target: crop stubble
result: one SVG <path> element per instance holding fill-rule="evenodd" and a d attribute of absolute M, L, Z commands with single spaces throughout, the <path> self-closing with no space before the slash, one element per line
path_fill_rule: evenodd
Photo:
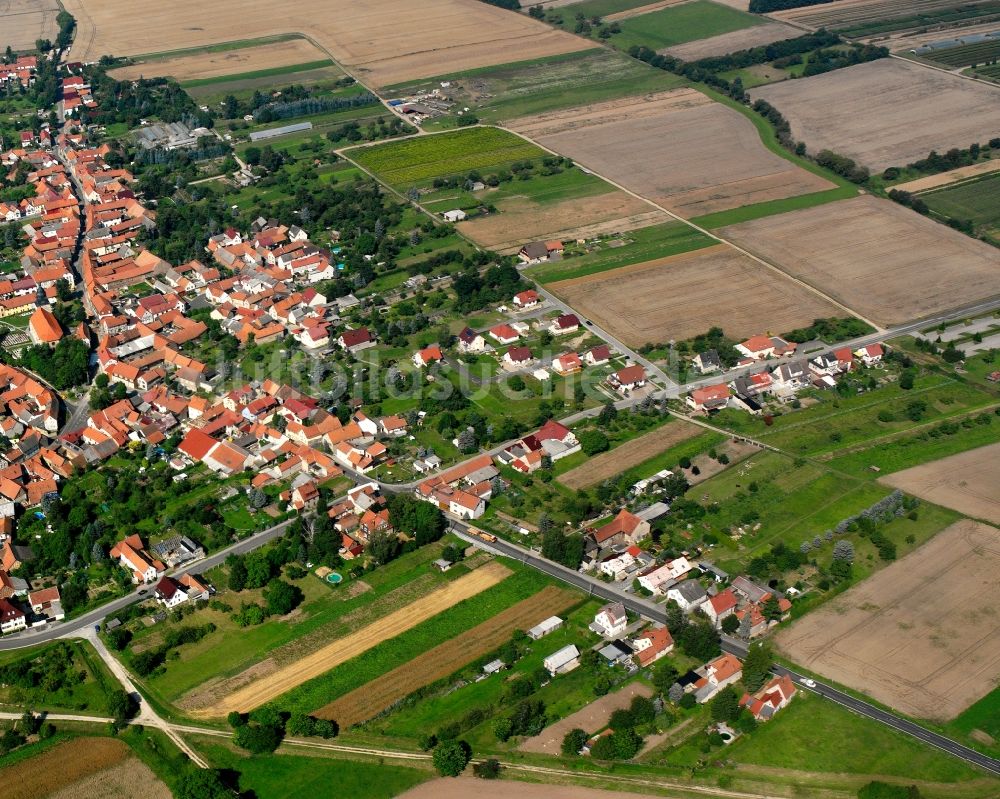
<path fill-rule="evenodd" d="M 995 249 L 888 200 L 863 196 L 722 228 L 721 235 L 819 289 L 831 297 L 871 319 L 884 324 L 898 323 L 958 307 L 1000 292 L 1000 254 Z"/>
<path fill-rule="evenodd" d="M 801 665 L 868 695 L 907 715 L 943 721 L 951 719 L 991 690 L 1000 674 L 1000 612 L 990 599 L 994 594 L 1000 559 L 1000 531 L 988 525 L 966 520 L 952 525 L 918 549 L 859 584 L 778 634 L 776 641 L 781 651 Z"/>
<path fill-rule="evenodd" d="M 722 55 L 769 44 L 801 35 L 802 31 L 792 26 L 777 22 L 770 22 L 739 30 L 666 48 L 665 52 L 684 61 L 692 61 L 708 57 Z"/>
<path fill-rule="evenodd" d="M 694 90 L 685 88 L 638 97 L 626 98 L 514 120 L 510 127 L 679 215 L 689 218 L 709 213 L 834 188 L 830 182 L 787 161 L 764 147 L 750 119 Z"/>
<path fill-rule="evenodd" d="M 558 477 L 559 482 L 574 490 L 589 487 L 621 473 L 634 466 L 641 464 L 669 448 L 702 432 L 703 428 L 679 420 L 671 422 L 645 434 L 622 444 L 614 449 L 591 458 L 581 465 Z"/>
<path fill-rule="evenodd" d="M 997 90 L 990 86 L 900 59 L 887 58 L 842 69 L 801 80 L 789 80 L 750 90 L 753 99 L 762 98 L 776 107 L 790 123 L 794 137 L 806 143 L 812 153 L 828 148 L 875 170 L 905 165 L 928 155 L 931 150 L 943 152 L 953 147 L 963 148 L 976 141 L 992 138 L 1000 127 L 1000 105 L 997 101 Z"/>
<path fill-rule="evenodd" d="M 816 318 L 843 315 L 843 311 L 812 292 L 773 272 L 727 245 L 719 245 L 579 278 L 552 283 L 546 287 L 594 322 L 632 346 L 690 338 L 716 326 L 722 327 L 729 336 L 740 338 L 767 331 L 778 333 L 811 323 Z"/>
<path fill-rule="evenodd" d="M 0 0 L 0 52 L 10 45 L 15 51 L 33 50 L 36 40 L 44 38 L 52 39 L 58 31 L 56 19 L 60 9 L 57 0 Z"/>
<path fill-rule="evenodd" d="M 512 606 L 485 622 L 443 643 L 389 672 L 337 699 L 314 712 L 316 717 L 336 720 L 342 728 L 367 720 L 419 688 L 452 674 L 463 665 L 489 652 L 508 640 L 516 629 L 528 629 L 545 618 L 560 613 L 577 602 L 579 598 L 570 591 L 553 586 L 548 586 L 536 594 Z"/>
<path fill-rule="evenodd" d="M 456 604 L 497 584 L 511 574 L 510 570 L 496 562 L 491 562 L 382 618 L 256 681 L 228 695 L 209 708 L 191 712 L 194 716 L 205 717 L 223 716 L 234 710 L 245 712 L 268 702 L 304 683 L 363 653 L 383 641 L 397 636 Z"/>
<path fill-rule="evenodd" d="M 167 4 L 156 0 L 66 0 L 67 9 L 77 18 L 79 29 L 73 56 L 88 62 L 106 54 L 131 55 L 210 45 L 240 39 L 296 33 L 305 34 L 364 81 L 381 86 L 463 70 L 587 49 L 594 46 L 585 40 L 551 28 L 528 17 L 473 0 L 370 0 L 366 2 L 307 0 L 275 4 L 252 0 L 219 0 L 208 4 L 187 0 Z"/>
<path fill-rule="evenodd" d="M 879 481 L 930 502 L 956 510 L 966 515 L 1000 524 L 1000 442 L 923 464 L 883 477 Z"/>

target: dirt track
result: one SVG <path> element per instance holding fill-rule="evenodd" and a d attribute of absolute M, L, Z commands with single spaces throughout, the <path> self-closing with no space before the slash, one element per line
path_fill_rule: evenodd
<path fill-rule="evenodd" d="M 684 88 L 650 95 L 622 99 L 515 120 L 509 126 L 524 135 L 635 192 L 687 218 L 746 205 L 834 188 L 832 183 L 793 164 L 765 148 L 753 123 L 740 113 L 714 101 L 696 90 Z"/>
<path fill-rule="evenodd" d="M 863 196 L 722 228 L 721 235 L 817 288 L 832 298 L 881 324 L 899 323 L 957 307 L 1000 293 L 1000 251 L 888 200 Z"/>
<path fill-rule="evenodd" d="M 500 582 L 511 573 L 508 568 L 496 562 L 491 562 L 382 618 L 320 649 L 221 699 L 214 705 L 203 710 L 192 711 L 192 716 L 203 717 L 224 716 L 234 710 L 245 712 L 253 709 L 361 654 L 381 642 L 412 628 L 463 600 L 475 595 Z"/>
<path fill-rule="evenodd" d="M 917 466 L 880 478 L 879 482 L 899 489 L 933 503 L 950 508 L 972 517 L 1000 524 L 1000 443 L 996 443 Z"/>
<path fill-rule="evenodd" d="M 994 688 L 1000 673 L 1000 612 L 995 601 L 996 576 L 1000 567 L 1000 530 L 977 522 L 961 521 L 946 529 L 924 545 L 780 632 L 775 641 L 785 655 L 819 674 L 864 693 L 904 714 L 940 721 L 950 720 Z"/>
<path fill-rule="evenodd" d="M 591 458 L 583 464 L 557 477 L 559 482 L 574 490 L 591 486 L 601 482 L 645 461 L 673 446 L 700 433 L 703 429 L 692 424 L 678 420 L 673 420 L 657 429 L 629 441 L 614 449 Z"/>
<path fill-rule="evenodd" d="M 587 317 L 631 346 L 685 339 L 705 332 L 714 325 L 722 327 L 729 336 L 740 339 L 756 333 L 768 332 L 779 334 L 810 323 L 816 318 L 843 315 L 839 308 L 725 245 L 718 245 L 691 252 L 608 271 L 585 277 L 552 283 L 546 287 Z"/>
<path fill-rule="evenodd" d="M 138 55 L 290 33 L 305 34 L 363 80 L 379 87 L 479 67 L 589 49 L 593 43 L 547 26 L 526 16 L 473 0 L 372 0 L 362 3 L 345 0 L 304 0 L 274 4 L 256 0 L 219 0 L 208 4 L 187 0 L 167 4 L 156 0 L 66 0 L 66 8 L 77 18 L 78 32 L 72 55 L 82 61 L 97 60 L 101 55 Z"/>
<path fill-rule="evenodd" d="M 220 52 L 209 52 L 148 61 L 112 70 L 109 74 L 119 80 L 133 80 L 140 77 L 169 76 L 180 82 L 302 64 L 323 60 L 328 56 L 307 40 L 298 38 L 268 44 Z"/>
<path fill-rule="evenodd" d="M 968 147 L 970 143 L 991 139 L 1000 127 L 1000 104 L 996 88 L 898 59 L 882 59 L 801 80 L 790 80 L 749 90 L 753 99 L 763 98 L 774 105 L 788 120 L 795 138 L 805 142 L 812 153 L 827 149 L 850 157 L 874 170 L 905 165 L 928 155 L 931 150 L 943 152 L 953 147 Z"/>
<path fill-rule="evenodd" d="M 404 664 L 326 705 L 313 713 L 316 717 L 336 720 L 342 729 L 369 719 L 421 687 L 448 676 L 467 663 L 495 649 L 508 640 L 516 629 L 527 630 L 547 617 L 558 614 L 579 601 L 579 596 L 570 591 L 552 586 L 548 586 L 536 594 L 510 607 L 489 620 L 433 648 Z"/>

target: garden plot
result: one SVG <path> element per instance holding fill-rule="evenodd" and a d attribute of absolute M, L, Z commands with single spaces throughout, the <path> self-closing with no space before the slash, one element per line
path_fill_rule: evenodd
<path fill-rule="evenodd" d="M 513 129 L 555 151 L 561 153 L 643 197 L 688 218 L 762 202 L 796 196 L 834 188 L 834 184 L 795 165 L 765 148 L 753 123 L 743 115 L 693 89 L 682 89 L 523 118 L 510 124 Z"/>
<path fill-rule="evenodd" d="M 690 338 L 716 326 L 722 327 L 730 338 L 741 339 L 765 329 L 775 332 L 794 329 L 822 317 L 844 315 L 841 309 L 805 288 L 777 274 L 728 246 L 718 245 L 691 252 L 551 284 L 547 287 L 576 310 L 632 347 Z"/>
<path fill-rule="evenodd" d="M 918 549 L 781 631 L 775 640 L 781 651 L 794 661 L 830 679 L 864 693 L 904 714 L 941 721 L 951 719 L 990 691 L 1000 674 L 1000 613 L 990 599 L 995 593 L 996 575 L 1000 565 L 1000 531 L 983 523 L 964 521 L 955 523 Z"/>
<path fill-rule="evenodd" d="M 53 39 L 58 32 L 57 16 L 60 10 L 58 0 L 0 0 L 0 52 L 9 46 L 15 51 L 33 51 L 37 39 Z"/>
<path fill-rule="evenodd" d="M 936 504 L 951 508 L 969 516 L 1000 524 L 1000 443 L 965 452 L 904 470 L 882 478 L 878 481 Z"/>
<path fill-rule="evenodd" d="M 898 323 L 955 308 L 1000 293 L 1000 252 L 984 244 L 888 200 L 864 196 L 722 228 L 721 235 L 810 284 L 863 315 L 882 324 Z"/>
<path fill-rule="evenodd" d="M 903 60 L 886 58 L 804 79 L 784 81 L 750 90 L 753 99 L 764 99 L 778 109 L 790 123 L 794 138 L 805 142 L 812 153 L 827 149 L 849 157 L 873 170 L 905 165 L 927 156 L 931 150 L 943 151 L 993 137 L 1000 128 L 1000 104 L 994 87 Z"/>
<path fill-rule="evenodd" d="M 509 62 L 513 53 L 522 60 L 589 49 L 593 45 L 582 38 L 549 27 L 528 17 L 484 3 L 455 0 L 373 0 L 361 4 L 347 0 L 307 0 L 278 7 L 260 0 L 221 0 L 207 5 L 190 0 L 170 4 L 152 0 L 67 0 L 65 8 L 77 18 L 78 32 L 73 49 L 75 59 L 95 62 L 102 54 L 133 55 L 209 46 L 234 40 L 299 33 L 307 34 L 318 46 L 364 81 L 380 86 L 467 69 Z"/>

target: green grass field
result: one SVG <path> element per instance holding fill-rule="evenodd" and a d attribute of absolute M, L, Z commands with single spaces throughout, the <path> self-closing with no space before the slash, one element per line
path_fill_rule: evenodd
<path fill-rule="evenodd" d="M 955 719 L 945 726 L 946 733 L 958 738 L 968 745 L 988 752 L 995 757 L 1000 755 L 1000 688 L 995 688 L 991 692 L 967 709 Z M 973 733 L 977 730 L 991 737 L 994 742 L 991 746 L 985 743 L 982 736 L 972 737 Z"/>
<path fill-rule="evenodd" d="M 300 73 L 318 70 L 336 65 L 331 59 L 323 59 L 296 65 L 290 65 L 250 71 L 217 77 L 187 80 L 180 83 L 181 87 L 186 89 L 265 78 L 294 75 Z M 337 68 L 336 72 L 342 75 L 341 71 Z M 297 83 L 302 81 L 295 80 L 290 82 Z"/>
<path fill-rule="evenodd" d="M 350 691 L 387 672 L 430 648 L 447 640 L 487 620 L 508 607 L 532 595 L 549 583 L 549 579 L 534 570 L 505 561 L 504 565 L 513 569 L 514 573 L 498 584 L 454 606 L 394 638 L 381 642 L 360 656 L 348 661 L 326 673 L 299 686 L 270 704 L 282 710 L 312 712 Z"/>
<path fill-rule="evenodd" d="M 242 793 L 262 799 L 282 799 L 286 797 L 323 796 L 328 795 L 368 797 L 372 799 L 391 799 L 433 776 L 431 771 L 383 763 L 350 761 L 317 752 L 313 755 L 291 754 L 282 751 L 274 754 L 255 756 L 241 754 L 231 746 L 213 739 L 197 740 L 197 748 L 211 763 L 214 768 L 229 769 L 239 773 L 239 786 Z"/>
<path fill-rule="evenodd" d="M 452 83 L 451 93 L 460 107 L 470 107 L 482 121 L 499 122 L 537 113 L 643 93 L 666 90 L 686 84 L 683 78 L 649 66 L 618 52 L 604 48 L 483 68 L 438 77 L 424 81 L 392 87 L 391 91 L 407 96 L 420 89 L 431 90 L 444 80 Z M 428 121 L 427 128 L 454 126 L 456 118 L 453 114 Z"/>
<path fill-rule="evenodd" d="M 933 212 L 961 220 L 970 220 L 976 228 L 995 233 L 1000 231 L 1000 174 L 995 174 L 964 182 L 937 190 L 920 194 L 920 199 L 927 203 Z"/>
<path fill-rule="evenodd" d="M 495 170 L 516 162 L 540 157 L 547 154 L 536 146 L 507 131 L 490 127 L 475 127 L 409 139 L 403 141 L 353 149 L 346 154 L 362 166 L 370 170 L 385 182 L 397 188 L 404 188 L 428 182 L 435 177 L 458 175 L 474 170 Z"/>
<path fill-rule="evenodd" d="M 792 211 L 815 207 L 823 204 L 856 196 L 858 190 L 850 185 L 817 192 L 753 204 L 692 218 L 691 223 L 710 230 L 734 224 Z"/>
<path fill-rule="evenodd" d="M 82 681 L 72 686 L 63 686 L 56 690 L 44 683 L 32 688 L 25 688 L 13 685 L 0 685 L 0 706 L 6 705 L 18 708 L 30 707 L 37 711 L 66 712 L 87 715 L 104 715 L 107 711 L 107 692 L 118 687 L 118 683 L 108 670 L 90 644 L 83 641 L 70 641 L 69 645 L 72 652 L 74 670 L 83 676 Z M 7 651 L 0 654 L 0 670 L 10 664 L 26 658 L 33 659 L 51 657 L 56 644 L 47 644 L 34 647 Z"/>
<path fill-rule="evenodd" d="M 671 222 L 630 231 L 620 236 L 601 241 L 594 251 L 578 255 L 565 255 L 562 261 L 544 263 L 529 268 L 524 272 L 533 279 L 544 284 L 593 274 L 655 259 L 703 248 L 718 243 L 709 237 L 680 222 Z M 567 252 L 575 252 L 571 246 Z"/>
<path fill-rule="evenodd" d="M 726 749 L 725 756 L 741 764 L 815 772 L 851 773 L 857 775 L 884 775 L 936 782 L 957 782 L 983 778 L 982 773 L 954 758 L 922 744 L 911 738 L 801 690 L 789 706 L 778 713 L 774 719 Z"/>
<path fill-rule="evenodd" d="M 621 33 L 610 36 L 610 41 L 625 51 L 633 45 L 646 46 L 655 50 L 659 50 L 684 43 L 707 38 L 763 24 L 763 18 L 706 0 L 695 0 L 690 3 L 669 7 L 619 21 Z"/>

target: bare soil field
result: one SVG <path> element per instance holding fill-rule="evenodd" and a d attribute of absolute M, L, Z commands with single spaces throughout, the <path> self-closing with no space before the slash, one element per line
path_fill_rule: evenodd
<path fill-rule="evenodd" d="M 898 323 L 957 307 L 1000 292 L 1000 251 L 888 200 L 863 196 L 722 228 L 721 235 L 787 271 L 870 319 L 883 324 Z"/>
<path fill-rule="evenodd" d="M 993 600 L 1000 561 L 1000 530 L 978 522 L 962 521 L 950 526 L 924 545 L 780 632 L 775 640 L 782 653 L 822 675 L 864 693 L 904 714 L 941 721 L 951 719 L 993 689 L 1000 674 L 1000 610 Z"/>
<path fill-rule="evenodd" d="M 753 99 L 763 98 L 780 110 L 790 123 L 794 137 L 806 143 L 812 153 L 829 148 L 875 170 L 904 165 L 924 157 L 932 150 L 943 152 L 953 147 L 966 147 L 972 142 L 991 138 L 1000 127 L 1000 107 L 996 88 L 903 60 L 887 58 L 830 72 L 803 80 L 790 80 L 750 90 Z"/>
<path fill-rule="evenodd" d="M 382 641 L 399 635 L 463 600 L 475 595 L 500 582 L 512 572 L 498 562 L 491 562 L 345 637 L 337 639 L 326 646 L 220 699 L 211 707 L 191 712 L 197 717 L 224 716 L 233 709 L 242 712 L 251 710 L 363 653 Z"/>
<path fill-rule="evenodd" d="M 56 18 L 60 10 L 57 0 L 0 0 L 0 52 L 9 46 L 15 51 L 25 51 L 34 50 L 36 40 L 44 38 L 53 39 L 58 32 Z"/>
<path fill-rule="evenodd" d="M 515 796 L 519 799 L 662 799 L 662 795 L 658 797 L 645 794 L 586 788 L 573 785 L 560 785 L 520 782 L 506 776 L 503 780 L 484 780 L 471 777 L 441 778 L 426 782 L 400 795 L 399 799 L 510 799 Z"/>
<path fill-rule="evenodd" d="M 1000 170 L 1000 159 L 993 159 L 968 166 L 898 184 L 893 187 L 898 190 L 913 193 L 921 192 L 949 185 L 969 178 L 982 176 Z"/>
<path fill-rule="evenodd" d="M 1000 524 L 1000 442 L 961 453 L 914 467 L 880 478 L 879 482 L 899 489 L 933 503 L 954 509 L 968 516 Z"/>
<path fill-rule="evenodd" d="M 115 765 L 101 770 L 79 780 L 49 795 L 46 799 L 79 799 L 82 795 L 94 799 L 112 799 L 116 797 L 136 797 L 140 796 L 144 799 L 172 799 L 172 794 L 165 784 L 159 780 L 149 767 L 136 757 L 132 756 Z"/>
<path fill-rule="evenodd" d="M 368 720 L 421 687 L 448 676 L 466 664 L 496 648 L 509 639 L 514 631 L 528 629 L 549 616 L 556 615 L 577 603 L 580 598 L 570 591 L 553 586 L 548 586 L 532 596 L 508 608 L 491 619 L 429 650 L 423 654 L 326 705 L 313 713 L 316 717 L 336 720 L 341 728 L 345 729 L 356 723 Z"/>
<path fill-rule="evenodd" d="M 503 63 L 589 49 L 594 44 L 576 36 L 553 29 L 528 17 L 473 0 L 374 0 L 362 4 L 348 0 L 306 0 L 277 6 L 255 0 L 221 0 L 207 5 L 191 0 L 168 4 L 154 0 L 67 0 L 66 7 L 76 17 L 79 29 L 72 56 L 83 61 L 97 60 L 101 55 L 140 55 L 290 33 L 307 34 L 319 47 L 363 81 L 378 86 Z"/>
<path fill-rule="evenodd" d="M 598 455 L 589 459 L 583 464 L 557 477 L 559 482 L 574 490 L 585 488 L 617 475 L 630 468 L 640 464 L 679 443 L 698 434 L 703 429 L 696 425 L 678 420 L 673 420 L 655 430 L 626 442 L 610 451 Z"/>
<path fill-rule="evenodd" d="M 483 247 L 500 252 L 517 251 L 526 241 L 535 240 L 588 238 L 604 233 L 621 232 L 671 221 L 667 215 L 645 202 L 619 190 L 614 190 L 604 194 L 552 203 L 538 203 L 527 198 L 503 200 L 498 213 L 459 223 L 457 229 Z"/>
<path fill-rule="evenodd" d="M 716 325 L 722 327 L 728 336 L 739 339 L 765 331 L 780 333 L 810 323 L 816 318 L 843 315 L 843 310 L 810 291 L 771 271 L 726 245 L 718 245 L 691 252 L 551 284 L 546 286 L 575 309 L 631 346 L 690 338 Z"/>
<path fill-rule="evenodd" d="M 97 773 L 134 759 L 128 746 L 122 742 L 111 738 L 95 737 L 91 738 L 76 738 L 57 745 L 36 756 L 22 760 L 10 766 L 0 769 L 0 782 L 4 787 L 4 799 L 39 799 L 71 786 Z"/>
<path fill-rule="evenodd" d="M 607 726 L 609 719 L 614 710 L 628 707 L 635 696 L 651 697 L 653 692 L 649 686 L 639 683 L 633 683 L 592 702 L 580 710 L 547 727 L 538 735 L 527 739 L 519 745 L 518 750 L 541 754 L 559 755 L 563 739 L 570 730 L 580 728 L 591 734 L 595 733 Z"/>
<path fill-rule="evenodd" d="M 721 55 L 768 44 L 778 41 L 795 37 L 802 34 L 801 29 L 779 22 L 770 22 L 740 30 L 667 48 L 664 52 L 686 61 L 692 61 L 707 57 Z"/>
<path fill-rule="evenodd" d="M 520 133 L 686 218 L 732 208 L 834 188 L 834 184 L 785 160 L 765 148 L 754 125 L 746 117 L 693 89 L 684 88 L 650 95 L 614 100 L 584 107 L 533 116 L 514 121 L 510 126 Z"/>
<path fill-rule="evenodd" d="M 205 52 L 168 58 L 145 61 L 113 70 L 108 74 L 119 80 L 133 80 L 140 77 L 169 76 L 180 82 L 311 63 L 326 59 L 327 55 L 306 39 L 297 38 L 220 52 Z"/>
<path fill-rule="evenodd" d="M 693 469 L 682 470 L 689 484 L 693 486 L 706 481 L 712 477 L 734 466 L 753 455 L 761 452 L 760 448 L 748 443 L 733 440 L 729 440 L 714 448 L 718 454 L 726 454 L 729 459 L 728 464 L 723 464 L 706 453 L 701 453 L 692 459 L 692 467 L 698 467 L 699 473 L 694 475 Z"/>

